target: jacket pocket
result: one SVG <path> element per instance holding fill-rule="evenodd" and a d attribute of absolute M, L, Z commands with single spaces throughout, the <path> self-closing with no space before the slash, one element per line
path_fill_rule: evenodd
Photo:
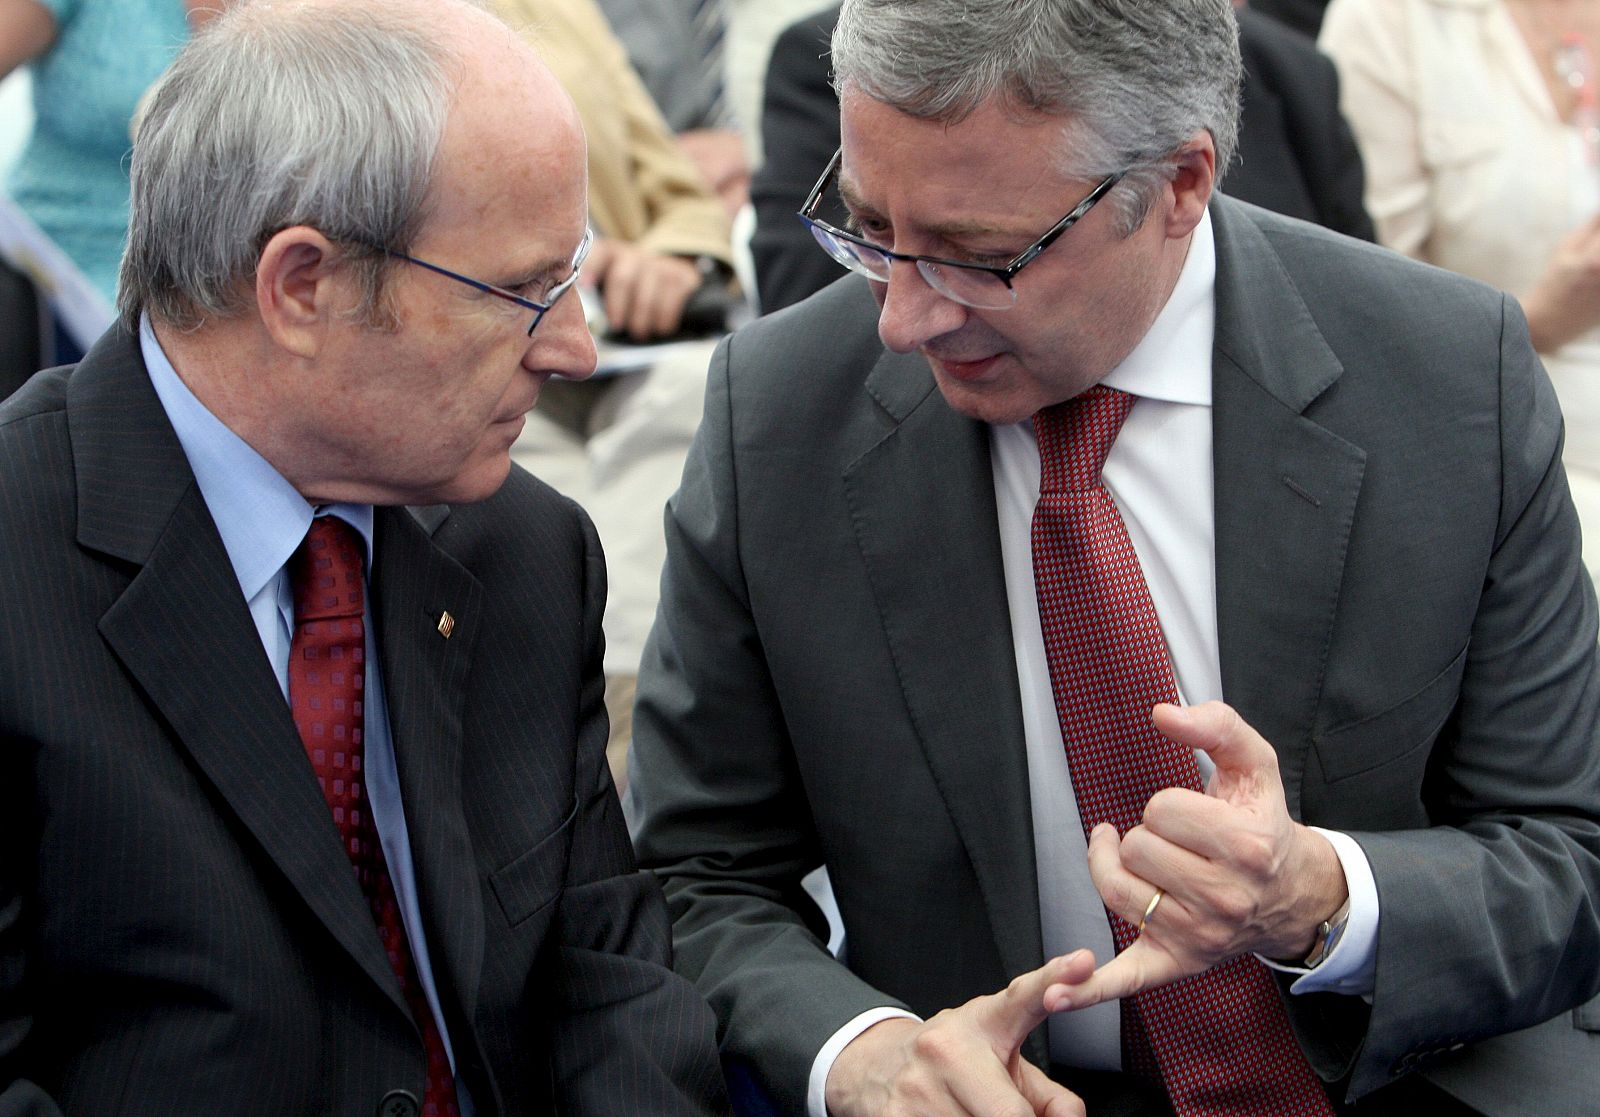
<path fill-rule="evenodd" d="M 517 927 L 538 913 L 557 897 L 565 876 L 572 827 L 577 813 L 577 804 L 575 799 L 572 808 L 553 831 L 507 865 L 489 875 L 489 884 L 504 915 L 511 927 Z"/>
<path fill-rule="evenodd" d="M 1335 783 L 1389 764 L 1410 763 L 1421 771 L 1433 740 L 1455 706 L 1467 652 L 1465 646 L 1441 672 L 1416 691 L 1381 712 L 1315 736 L 1313 745 L 1327 783 Z"/>

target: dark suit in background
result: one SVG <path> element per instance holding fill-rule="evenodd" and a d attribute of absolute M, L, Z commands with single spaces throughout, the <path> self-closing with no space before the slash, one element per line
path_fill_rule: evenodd
<path fill-rule="evenodd" d="M 1351 129 L 1338 110 L 1337 75 L 1332 63 L 1307 39 L 1247 10 L 1237 12 L 1245 71 L 1238 151 L 1220 188 L 1228 195 L 1368 241 L 1375 240 L 1373 224 L 1363 208 L 1364 176 Z M 766 161 L 753 177 L 750 191 L 757 223 L 751 240 L 761 311 L 770 312 L 799 301 L 838 277 L 838 266 L 821 252 L 795 213 L 839 144 L 839 111 L 826 52 L 839 13 L 836 7 L 791 25 L 777 40 L 767 72 L 763 108 Z M 844 218 L 838 210 L 820 215 L 838 225 Z"/>
<path fill-rule="evenodd" d="M 1245 8 L 1237 10 L 1244 70 L 1239 151 L 1221 179 L 1220 189 L 1227 195 L 1367 241 L 1375 240 L 1375 228 L 1363 205 L 1364 173 L 1354 135 L 1339 109 L 1337 72 L 1331 60 L 1316 50 L 1313 41 Z"/>
<path fill-rule="evenodd" d="M 1311 38 L 1318 35 L 1328 0 L 1249 0 L 1249 7 L 1273 18 Z"/>

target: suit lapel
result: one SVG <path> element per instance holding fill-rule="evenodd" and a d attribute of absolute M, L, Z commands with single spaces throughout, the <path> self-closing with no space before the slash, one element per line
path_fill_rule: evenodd
<path fill-rule="evenodd" d="M 1012 975 L 1038 966 L 1042 948 L 1026 758 L 986 428 L 954 412 L 943 400 L 922 357 L 885 355 L 870 375 L 866 389 L 898 425 L 845 470 L 845 489 L 863 558 L 910 715 L 930 768 L 974 868 L 1004 967 Z"/>
<path fill-rule="evenodd" d="M 455 990 L 466 1019 L 473 1019 L 483 958 L 483 911 L 480 882 L 461 801 L 462 732 L 465 682 L 486 599 L 480 583 L 434 544 L 429 535 L 448 515 L 445 509 L 378 508 L 376 517 L 373 610 L 390 724 L 423 919 L 438 988 Z M 445 613 L 452 619 L 447 637 L 439 626 Z"/>
<path fill-rule="evenodd" d="M 340 944 L 403 1011 L 404 1005 L 369 912 L 240 591 L 231 564 L 172 428 L 144 372 L 134 339 L 121 332 L 96 346 L 72 377 L 68 410 L 78 490 L 79 543 L 138 567 L 128 587 L 99 623 L 102 635 L 221 798 Z"/>
<path fill-rule="evenodd" d="M 1340 590 L 1347 544 L 1364 473 L 1365 452 L 1304 416 L 1308 408 L 1343 372 L 1265 236 L 1236 205 L 1221 198 L 1212 209 L 1217 242 L 1216 333 L 1213 367 L 1213 413 L 1218 631 L 1224 696 L 1276 747 L 1291 811 L 1298 814 L 1300 790 Z"/>

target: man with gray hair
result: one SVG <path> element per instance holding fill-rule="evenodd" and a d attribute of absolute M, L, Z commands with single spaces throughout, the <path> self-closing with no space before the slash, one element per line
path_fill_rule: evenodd
<path fill-rule="evenodd" d="M 601 663 L 604 565 L 591 524 L 577 507 L 509 464 L 508 451 L 546 379 L 589 375 L 596 356 L 572 287 L 587 249 L 583 136 L 571 101 L 518 36 L 463 0 L 261 0 L 234 6 L 186 47 L 150 97 L 132 164 L 132 219 L 121 284 L 123 321 L 75 367 L 41 373 L 0 409 L 0 767 L 0 1111 L 8 1114 L 486 1115 L 718 1113 L 726 1109 L 708 1010 L 670 966 L 669 929 L 657 884 L 637 871 L 606 765 Z"/>
<path fill-rule="evenodd" d="M 1230 0 L 845 0 L 833 42 L 843 142 L 801 213 L 823 250 L 855 275 L 729 339 L 712 364 L 704 424 L 668 516 L 669 560 L 636 708 L 634 790 L 642 861 L 665 875 L 679 959 L 720 1015 L 725 1053 L 745 1061 L 787 1112 L 815 1114 L 1578 1114 L 1600 1093 L 1594 997 L 1600 985 L 1600 702 L 1595 605 L 1560 464 L 1561 418 L 1514 301 L 1494 291 L 1219 196 L 1211 189 L 1235 142 L 1239 59 Z M 837 958 L 806 875 L 826 867 L 843 930 Z"/>

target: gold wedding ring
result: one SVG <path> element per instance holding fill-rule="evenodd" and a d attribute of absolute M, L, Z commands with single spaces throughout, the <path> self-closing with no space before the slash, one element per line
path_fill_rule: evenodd
<path fill-rule="evenodd" d="M 1164 890 L 1157 888 L 1138 923 L 1137 934 L 1142 935 L 1145 929 L 1147 922 L 1151 919 L 1164 895 Z"/>

